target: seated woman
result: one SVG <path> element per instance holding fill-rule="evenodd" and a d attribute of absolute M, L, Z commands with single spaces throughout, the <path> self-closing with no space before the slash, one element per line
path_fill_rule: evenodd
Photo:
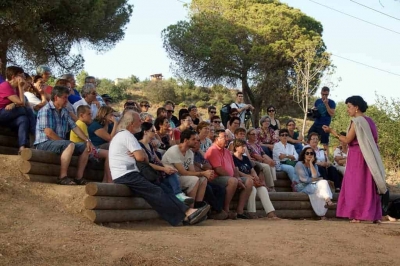
<path fill-rule="evenodd" d="M 334 165 L 340 174 L 343 176 L 345 171 L 347 159 L 348 148 L 348 144 L 344 142 L 339 140 L 340 145 L 334 150 Z M 346 132 L 340 132 L 340 134 L 338 135 L 345 136 L 346 136 Z"/>
<path fill-rule="evenodd" d="M 115 118 L 113 114 L 113 109 L 108 106 L 101 106 L 95 118 L 88 128 L 89 136 L 93 145 L 100 148 L 108 150 L 109 143 L 117 132 L 118 122 Z"/>
<path fill-rule="evenodd" d="M 37 75 L 38 76 L 35 76 L 33 80 L 30 76 L 25 73 L 27 85 L 24 90 L 25 90 L 24 94 L 33 110 L 34 110 L 34 114 L 36 115 L 39 110 L 40 109 L 47 104 L 46 96 L 44 90 L 44 84 L 42 81 L 42 77 Z"/>
<path fill-rule="evenodd" d="M 156 129 L 156 133 L 160 139 L 161 143 L 158 149 L 161 150 L 165 151 L 167 150 L 172 146 L 176 144 L 174 136 L 173 131 L 170 126 L 170 124 L 167 118 L 161 117 L 157 117 L 154 122 L 154 125 Z"/>
<path fill-rule="evenodd" d="M 29 137 L 29 133 L 35 136 L 36 120 L 32 110 L 25 100 L 24 93 L 24 89 L 27 84 L 24 79 L 24 73 L 22 68 L 14 66 L 11 66 L 6 68 L 6 75 L 7 81 L 2 82 L 0 85 L 0 124 L 8 128 L 17 129 L 18 133 L 18 144 L 20 153 L 25 148 L 30 146 Z"/>
<path fill-rule="evenodd" d="M 215 135 L 215 127 L 212 125 L 210 125 L 210 129 L 208 137 L 213 143 L 215 139 L 214 133 Z"/>
<path fill-rule="evenodd" d="M 279 138 L 275 131 L 269 127 L 271 122 L 270 117 L 266 116 L 260 119 L 260 126 L 261 126 L 258 130 L 258 141 L 266 154 L 270 157 L 272 157 L 272 151 L 275 143 L 279 142 Z"/>
<path fill-rule="evenodd" d="M 294 187 L 297 192 L 302 192 L 308 194 L 310 199 L 311 204 L 315 213 L 323 219 L 327 211 L 327 207 L 334 206 L 337 204 L 332 202 L 332 193 L 329 186 L 328 182 L 322 178 L 319 174 L 318 169 L 315 164 L 317 160 L 316 155 L 314 151 L 311 147 L 306 147 L 308 148 L 304 148 L 300 155 L 299 160 L 296 165 L 295 168 L 296 173 L 299 178 L 298 183 Z"/>
<path fill-rule="evenodd" d="M 336 169 L 329 160 L 329 159 L 326 155 L 325 151 L 323 149 L 319 149 L 318 145 L 319 141 L 319 135 L 314 132 L 309 134 L 308 144 L 309 142 L 309 144 L 304 147 L 311 147 L 314 151 L 316 154 L 316 164 L 318 168 L 318 171 L 324 179 L 333 181 L 335 186 L 336 191 L 339 192 L 341 188 L 341 179 Z"/>
<path fill-rule="evenodd" d="M 212 145 L 212 141 L 208 138 L 210 130 L 210 125 L 208 122 L 202 121 L 197 126 L 196 131 L 198 134 L 198 135 L 200 142 L 200 150 L 203 154 L 202 154 L 204 157 L 204 154 L 211 145 Z"/>
<path fill-rule="evenodd" d="M 234 151 L 233 156 L 233 160 L 237 171 L 239 171 L 241 177 L 251 178 L 254 182 L 253 191 L 256 190 L 256 193 L 251 193 L 251 194 L 248 200 L 247 209 L 252 219 L 253 218 L 258 218 L 256 214 L 256 196 L 258 196 L 260 200 L 267 215 L 267 218 L 276 219 L 280 219 L 276 216 L 275 211 L 273 206 L 269 197 L 268 191 L 265 186 L 265 185 L 262 171 L 259 178 L 257 175 L 248 157 L 242 155 L 245 153 L 246 145 L 246 141 L 239 139 L 235 139 L 233 142 Z"/>
<path fill-rule="evenodd" d="M 271 122 L 270 123 L 269 127 L 275 131 L 277 131 L 281 129 L 280 125 L 280 121 L 279 120 L 275 118 L 276 114 L 276 108 L 272 105 L 267 108 L 268 117 L 269 117 Z"/>
<path fill-rule="evenodd" d="M 161 117 L 159 116 L 164 117 L 166 118 L 167 116 L 167 110 L 163 107 L 159 107 L 156 112 L 156 117 Z"/>
<path fill-rule="evenodd" d="M 238 117 L 231 117 L 227 124 L 227 128 L 225 131 L 227 135 L 227 144 L 235 139 L 234 133 L 236 129 L 240 127 L 240 118 Z"/>
<path fill-rule="evenodd" d="M 254 160 L 256 165 L 261 169 L 262 169 L 267 187 L 269 192 L 276 192 L 274 186 L 274 181 L 277 181 L 276 175 L 275 162 L 269 156 L 265 154 L 261 146 L 257 142 L 257 132 L 254 128 L 247 131 L 247 147 L 250 157 Z"/>
<path fill-rule="evenodd" d="M 190 128 L 192 123 L 192 118 L 191 118 L 189 113 L 184 113 L 181 117 L 180 121 L 180 125 L 174 129 L 173 130 L 174 139 L 176 140 L 176 144 L 179 144 L 180 142 L 180 138 L 181 132 L 185 130 Z"/>
<path fill-rule="evenodd" d="M 297 153 L 300 154 L 303 149 L 303 145 L 302 144 L 304 139 L 301 133 L 301 132 L 294 130 L 296 129 L 296 125 L 294 120 L 288 120 L 287 124 L 286 122 L 286 127 L 288 130 L 289 135 L 288 138 L 288 143 L 292 144 L 295 148 Z"/>
<path fill-rule="evenodd" d="M 213 116 L 210 121 L 210 124 L 213 125 L 215 130 L 221 129 L 225 129 L 222 123 L 222 121 L 220 117 L 218 116 Z"/>
<path fill-rule="evenodd" d="M 157 156 L 150 142 L 155 138 L 155 130 L 152 124 L 147 122 L 143 122 L 141 126 L 141 132 L 135 134 L 135 136 L 139 141 L 139 143 L 147 155 L 149 161 L 149 165 L 155 170 L 159 172 L 160 176 L 159 180 L 158 180 L 162 187 L 165 191 L 165 186 L 172 191 L 175 196 L 181 201 L 189 205 L 194 203 L 194 199 L 186 196 L 182 191 L 180 187 L 179 179 L 176 173 L 177 171 L 176 169 L 170 166 L 164 166 L 160 160 Z"/>

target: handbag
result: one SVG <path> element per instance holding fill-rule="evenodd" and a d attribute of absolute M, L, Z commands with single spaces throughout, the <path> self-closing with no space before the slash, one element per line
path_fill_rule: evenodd
<path fill-rule="evenodd" d="M 151 167 L 147 162 L 140 161 L 136 161 L 137 168 L 138 168 L 140 173 L 150 182 L 154 182 L 157 181 L 160 176 L 158 172 Z"/>
<path fill-rule="evenodd" d="M 297 163 L 297 161 L 287 160 L 279 162 L 282 164 L 292 165 L 291 166 L 295 167 L 295 166 Z"/>

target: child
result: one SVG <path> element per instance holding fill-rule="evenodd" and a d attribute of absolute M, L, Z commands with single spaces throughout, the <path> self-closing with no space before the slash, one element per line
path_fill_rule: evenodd
<path fill-rule="evenodd" d="M 77 108 L 77 115 L 78 119 L 75 124 L 84 132 L 86 136 L 89 136 L 88 131 L 88 127 L 92 122 L 92 115 L 91 111 L 90 106 L 82 105 Z M 96 158 L 94 159 L 100 158 L 105 159 L 104 169 L 104 173 L 103 182 L 106 183 L 112 183 L 111 172 L 110 172 L 108 156 L 108 150 L 98 149 L 94 148 L 91 153 L 90 158 Z M 71 130 L 70 137 L 70 141 L 76 143 L 83 142 L 85 141 L 80 138 Z"/>

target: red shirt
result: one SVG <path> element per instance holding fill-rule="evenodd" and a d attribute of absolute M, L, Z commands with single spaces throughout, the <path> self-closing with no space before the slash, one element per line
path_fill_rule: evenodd
<path fill-rule="evenodd" d="M 19 92 L 17 89 L 17 91 L 9 84 L 10 83 L 5 81 L 0 84 L 0 109 L 3 109 L 9 104 L 13 102 L 8 99 L 9 96 L 15 95 L 19 96 Z"/>
<path fill-rule="evenodd" d="M 230 151 L 228 149 L 219 147 L 214 143 L 207 151 L 205 154 L 205 159 L 207 159 L 213 168 L 221 167 L 227 172 L 229 176 L 233 177 L 234 175 L 234 168 L 235 168 L 232 155 Z"/>
<path fill-rule="evenodd" d="M 45 89 L 45 91 L 44 89 L 45 93 L 50 95 L 52 93 L 53 87 L 48 85 Z"/>

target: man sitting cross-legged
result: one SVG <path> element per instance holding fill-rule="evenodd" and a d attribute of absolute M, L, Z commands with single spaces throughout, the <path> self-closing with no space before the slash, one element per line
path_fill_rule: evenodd
<path fill-rule="evenodd" d="M 172 147 L 166 151 L 162 158 L 163 165 L 169 165 L 177 169 L 182 190 L 185 191 L 188 196 L 195 199 L 195 207 L 202 206 L 205 192 L 207 185 L 207 179 L 213 179 L 213 170 L 196 171 L 194 167 L 194 155 L 190 148 L 195 147 L 197 139 L 197 133 L 189 129 L 187 129 L 181 132 L 180 139 L 181 143 Z"/>
<path fill-rule="evenodd" d="M 82 185 L 86 184 L 86 180 L 82 177 L 88 160 L 90 151 L 94 148 L 90 141 L 81 129 L 77 127 L 65 108 L 68 100 L 69 90 L 67 87 L 55 86 L 51 93 L 51 100 L 44 107 L 39 110 L 37 119 L 36 130 L 36 138 L 34 143 L 35 149 L 50 151 L 61 155 L 61 168 L 60 175 L 57 182 L 62 185 Z M 71 159 L 73 155 L 79 155 L 78 165 L 75 180 L 67 176 L 67 172 Z M 71 129 L 78 137 L 86 142 L 73 144 L 74 143 L 66 139 L 67 134 Z"/>
<path fill-rule="evenodd" d="M 239 173 L 235 169 L 235 168 L 231 152 L 225 148 L 227 137 L 225 131 L 220 129 L 215 132 L 215 139 L 213 145 L 206 151 L 205 157 L 210 163 L 216 175 L 215 179 L 210 181 L 226 187 L 226 193 L 224 206 L 224 210 L 229 213 L 229 218 L 236 219 L 236 213 L 233 212 L 229 212 L 230 203 L 237 189 L 241 190 L 237 208 L 237 217 L 246 219 L 250 218 L 244 214 L 244 207 L 252 191 L 253 181 L 248 178 L 239 177 Z"/>
<path fill-rule="evenodd" d="M 133 194 L 144 198 L 155 211 L 165 220 L 174 226 L 178 225 L 183 222 L 192 225 L 204 221 L 207 217 L 206 215 L 210 208 L 207 204 L 198 209 L 193 209 L 188 207 L 184 204 L 172 193 L 167 193 L 159 186 L 148 181 L 139 171 L 136 162 L 139 161 L 145 161 L 147 157 L 139 143 L 133 134 L 141 131 L 141 120 L 138 113 L 131 110 L 126 110 L 118 125 L 119 132 L 115 135 L 110 144 L 109 150 L 110 166 L 113 182 L 119 184 L 123 184 L 129 187 Z"/>

